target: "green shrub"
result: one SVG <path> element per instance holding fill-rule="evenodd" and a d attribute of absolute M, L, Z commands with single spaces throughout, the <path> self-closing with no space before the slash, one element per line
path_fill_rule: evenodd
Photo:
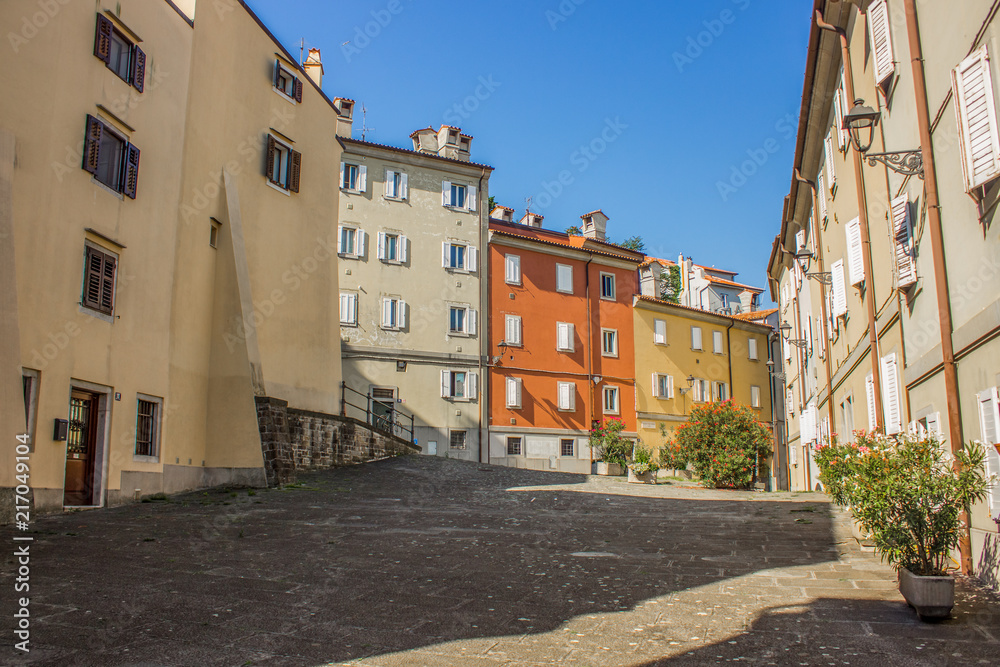
<path fill-rule="evenodd" d="M 646 447 L 641 443 L 636 443 L 632 455 L 632 459 L 628 466 L 635 474 L 639 475 L 651 472 L 656 473 L 661 467 L 656 457 L 656 452 Z"/>
<path fill-rule="evenodd" d="M 771 452 L 771 436 L 768 430 L 758 422 L 757 414 L 751 409 L 728 400 L 720 403 L 698 404 L 691 409 L 690 420 L 676 430 L 673 442 L 669 443 L 664 457 L 671 467 L 682 469 L 690 463 L 704 485 L 720 488 L 749 488 L 753 482 L 759 458 L 768 456 Z"/>
<path fill-rule="evenodd" d="M 624 469 L 630 459 L 633 446 L 632 442 L 620 434 L 625 428 L 625 423 L 618 419 L 608 419 L 590 431 L 590 445 L 594 449 L 596 460 L 612 464 L 618 464 Z"/>

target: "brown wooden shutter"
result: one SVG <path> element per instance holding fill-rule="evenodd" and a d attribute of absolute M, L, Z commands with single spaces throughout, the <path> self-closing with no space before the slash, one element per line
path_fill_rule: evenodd
<path fill-rule="evenodd" d="M 144 83 L 146 64 L 146 54 L 137 46 L 133 46 L 132 86 L 141 93 L 144 91 Z"/>
<path fill-rule="evenodd" d="M 103 269 L 101 279 L 101 285 L 100 310 L 109 314 L 113 313 L 115 279 L 116 259 L 109 255 L 104 255 L 103 260 Z"/>
<path fill-rule="evenodd" d="M 299 192 L 299 187 L 301 163 L 301 153 L 293 150 L 291 152 L 288 189 L 292 192 L 297 193 Z"/>
<path fill-rule="evenodd" d="M 279 60 L 275 60 L 272 82 L 275 88 L 279 88 L 279 76 L 281 69 L 280 62 Z"/>
<path fill-rule="evenodd" d="M 110 47 L 113 28 L 111 21 L 106 17 L 101 14 L 97 14 L 97 20 L 94 50 L 94 55 L 105 62 L 106 64 L 110 63 Z"/>
<path fill-rule="evenodd" d="M 294 98 L 297 102 L 302 103 L 303 86 L 302 81 L 296 77 L 294 80 Z"/>
<path fill-rule="evenodd" d="M 103 130 L 103 124 L 95 117 L 88 115 L 87 120 L 83 166 L 85 170 L 92 174 L 96 174 L 98 166 L 100 146 Z"/>
<path fill-rule="evenodd" d="M 124 181 L 124 194 L 135 200 L 137 188 L 137 181 L 140 152 L 138 148 L 131 144 L 128 144 L 126 150 L 125 170 Z"/>
<path fill-rule="evenodd" d="M 104 254 L 89 247 L 88 246 L 86 257 L 86 274 L 83 298 L 83 304 L 88 307 L 99 309 L 101 300 L 101 291 Z"/>
<path fill-rule="evenodd" d="M 267 139 L 266 162 L 265 168 L 266 176 L 270 182 L 275 182 L 274 167 L 274 158 L 276 149 L 274 136 L 268 135 Z"/>

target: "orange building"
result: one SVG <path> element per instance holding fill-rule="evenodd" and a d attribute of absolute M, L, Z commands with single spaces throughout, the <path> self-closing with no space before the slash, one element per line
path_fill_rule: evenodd
<path fill-rule="evenodd" d="M 582 216 L 582 235 L 572 235 L 541 228 L 542 216 L 527 213 L 518 224 L 512 221 L 513 210 L 498 206 L 491 214 L 489 229 L 489 415 L 490 463 L 518 467 L 590 473 L 592 457 L 588 440 L 592 423 L 614 417 L 626 422 L 625 436 L 635 436 L 635 384 L 632 298 L 638 293 L 637 268 L 644 255 L 604 241 L 607 218 L 600 210 Z"/>

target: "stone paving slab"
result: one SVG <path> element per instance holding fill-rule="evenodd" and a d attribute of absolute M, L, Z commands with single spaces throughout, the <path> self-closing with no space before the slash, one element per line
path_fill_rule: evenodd
<path fill-rule="evenodd" d="M 301 476 L 298 484 L 278 490 L 216 490 L 118 508 L 45 517 L 34 523 L 31 578 L 32 652 L 16 653 L 7 624 L 0 647 L 1 665 L 245 666 L 396 665 L 698 665 L 737 662 L 758 665 L 995 665 L 1000 663 L 1000 598 L 961 579 L 953 618 L 935 625 L 922 624 L 897 593 L 894 573 L 851 539 L 846 517 L 819 494 L 770 494 L 700 489 L 692 484 L 628 485 L 623 480 L 520 470 L 426 457 L 408 457 Z M 0 573 L 0 618 L 12 618 L 12 561 L 8 556 Z"/>

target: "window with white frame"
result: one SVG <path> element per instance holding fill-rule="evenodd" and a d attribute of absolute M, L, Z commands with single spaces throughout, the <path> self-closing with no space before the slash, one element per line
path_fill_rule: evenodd
<path fill-rule="evenodd" d="M 303 86 L 302 81 L 296 77 L 289 67 L 285 67 L 280 60 L 276 60 L 274 65 L 273 86 L 275 90 L 287 98 L 296 102 L 302 103 Z"/>
<path fill-rule="evenodd" d="M 519 255 L 505 254 L 505 281 L 507 284 L 520 285 L 522 281 L 521 274 L 521 261 Z"/>
<path fill-rule="evenodd" d="M 728 400 L 729 396 L 729 388 L 727 383 L 721 382 L 713 382 L 713 391 L 712 396 L 715 401 L 719 402 Z"/>
<path fill-rule="evenodd" d="M 340 324 L 347 326 L 357 326 L 358 322 L 358 294 L 354 292 L 340 292 Z"/>
<path fill-rule="evenodd" d="M 576 387 L 575 383 L 569 382 L 557 382 L 557 405 L 559 411 L 574 412 L 576 409 Z"/>
<path fill-rule="evenodd" d="M 723 354 L 724 351 L 723 346 L 723 335 L 721 331 L 712 331 L 713 345 L 713 350 L 714 354 Z"/>
<path fill-rule="evenodd" d="M 601 299 L 614 300 L 615 298 L 615 274 L 602 272 L 600 275 L 601 295 Z"/>
<path fill-rule="evenodd" d="M 849 395 L 840 403 L 840 410 L 842 439 L 846 442 L 852 442 L 854 438 L 854 421 L 853 406 L 854 402 L 853 395 Z"/>
<path fill-rule="evenodd" d="M 510 346 L 522 346 L 522 318 L 517 315 L 506 314 L 505 317 L 505 334 L 504 341 Z"/>
<path fill-rule="evenodd" d="M 667 324 L 666 320 L 658 319 L 654 319 L 654 344 L 661 345 L 667 345 Z"/>
<path fill-rule="evenodd" d="M 556 264 L 556 292 L 573 294 L 573 267 L 570 265 Z"/>
<path fill-rule="evenodd" d="M 139 394 L 137 398 L 137 412 L 134 456 L 139 457 L 157 458 L 159 454 L 160 416 L 160 409 L 162 405 L 162 399 Z"/>
<path fill-rule="evenodd" d="M 477 196 L 477 188 L 474 186 L 455 183 L 448 181 L 442 181 L 442 204 L 447 207 L 472 212 L 476 211 L 477 204 L 476 200 Z"/>
<path fill-rule="evenodd" d="M 385 180 L 385 199 L 404 200 L 408 198 L 408 178 L 407 173 L 388 169 L 387 168 Z"/>
<path fill-rule="evenodd" d="M 558 351 L 571 352 L 575 351 L 575 327 L 573 323 L 557 322 L 557 337 L 556 348 Z"/>
<path fill-rule="evenodd" d="M 506 451 L 508 456 L 518 456 L 522 455 L 522 438 L 520 437 L 511 436 L 506 438 Z"/>
<path fill-rule="evenodd" d="M 362 193 L 367 190 L 367 166 L 343 162 L 341 164 L 341 188 L 349 192 Z"/>
<path fill-rule="evenodd" d="M 505 382 L 506 396 L 506 407 L 512 409 L 518 409 L 522 407 L 522 391 L 523 383 L 521 378 L 517 378 L 507 377 Z"/>
<path fill-rule="evenodd" d="M 602 356 L 614 357 L 618 357 L 618 332 L 614 329 L 602 329 Z"/>
<path fill-rule="evenodd" d="M 674 381 L 672 375 L 657 373 L 652 373 L 652 387 L 653 397 L 661 399 L 670 399 L 674 398 Z"/>
<path fill-rule="evenodd" d="M 760 408 L 761 406 L 760 392 L 761 390 L 760 386 L 752 385 L 750 389 L 751 399 L 751 408 Z"/>
<path fill-rule="evenodd" d="M 387 330 L 402 330 L 406 328 L 406 302 L 397 297 L 383 297 L 382 302 L 381 327 Z"/>
<path fill-rule="evenodd" d="M 575 439 L 560 439 L 560 457 L 575 457 Z"/>
<path fill-rule="evenodd" d="M 407 237 L 397 232 L 387 232 L 378 232 L 377 243 L 377 251 L 378 259 L 387 263 L 406 263 L 407 259 Z"/>
<path fill-rule="evenodd" d="M 478 258 L 478 253 L 477 248 L 466 243 L 457 241 L 445 241 L 442 247 L 442 266 L 447 269 L 472 273 L 477 270 Z"/>
<path fill-rule="evenodd" d="M 441 383 L 442 397 L 446 398 L 457 399 L 473 400 L 477 397 L 478 389 L 478 377 L 476 373 L 463 371 L 444 370 L 442 373 Z"/>
<path fill-rule="evenodd" d="M 608 386 L 603 387 L 603 412 L 606 414 L 618 414 L 620 410 L 619 399 L 619 391 L 618 387 Z"/>
<path fill-rule="evenodd" d="M 691 346 L 692 350 L 698 351 L 702 351 L 702 330 L 700 327 L 692 326 L 691 329 Z"/>
<path fill-rule="evenodd" d="M 338 254 L 343 257 L 356 259 L 365 256 L 366 233 L 362 230 L 354 226 L 348 225 L 341 225 L 339 230 L 338 243 Z"/>
<path fill-rule="evenodd" d="M 748 358 L 751 360 L 759 360 L 758 354 L 757 343 L 757 339 L 752 336 L 748 338 Z"/>
<path fill-rule="evenodd" d="M 453 335 L 475 335 L 477 323 L 476 311 L 467 305 L 453 305 L 449 307 L 449 333 Z"/>
<path fill-rule="evenodd" d="M 711 382 L 705 379 L 695 378 L 692 388 L 693 402 L 709 402 L 712 400 L 711 387 Z"/>

